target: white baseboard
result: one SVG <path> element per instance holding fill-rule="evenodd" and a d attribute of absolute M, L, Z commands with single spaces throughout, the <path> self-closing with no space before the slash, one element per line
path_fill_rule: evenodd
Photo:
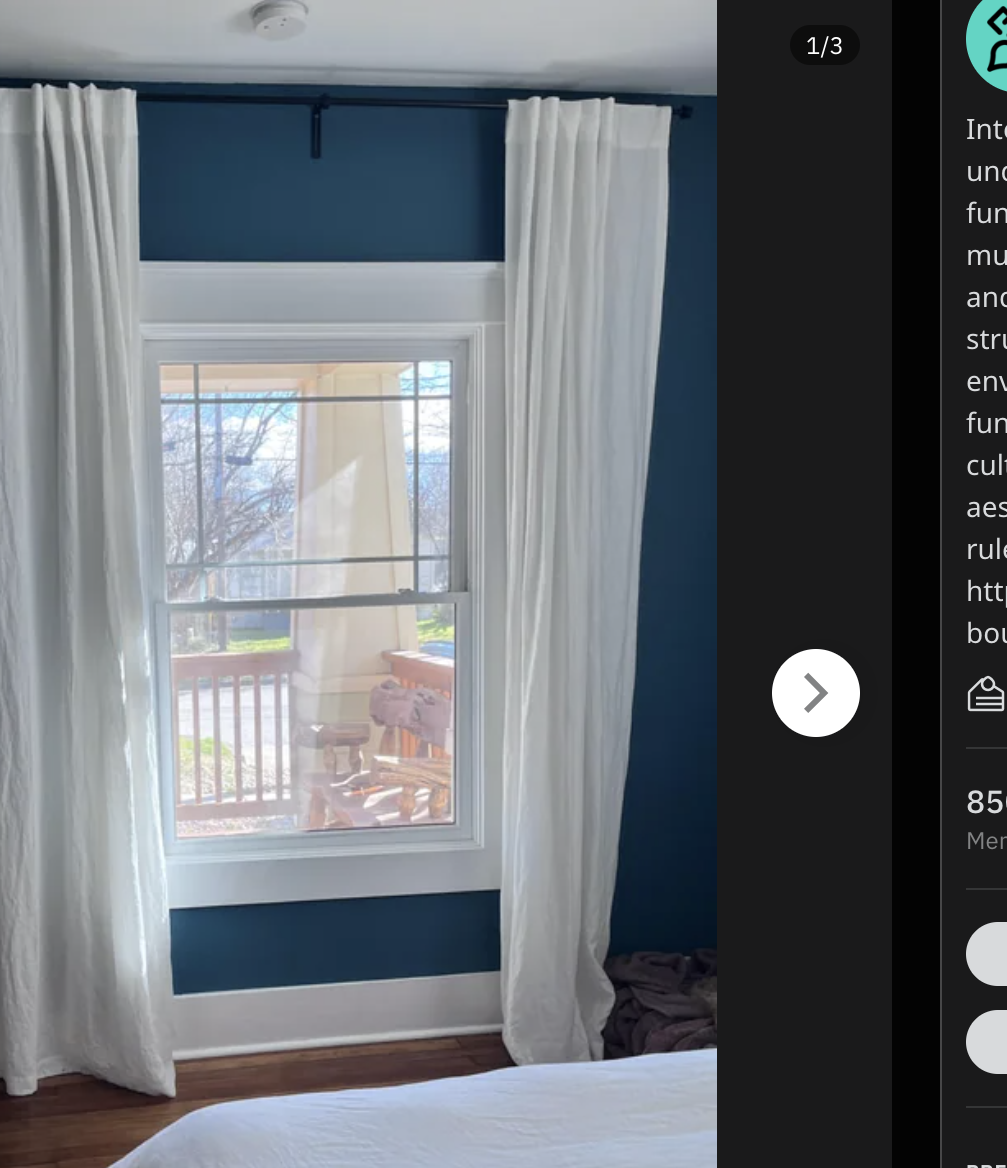
<path fill-rule="evenodd" d="M 447 976 L 287 987 L 176 996 L 174 1000 L 175 1058 L 181 1060 L 238 1054 L 494 1032 L 501 1029 L 500 976 L 498 971 Z"/>

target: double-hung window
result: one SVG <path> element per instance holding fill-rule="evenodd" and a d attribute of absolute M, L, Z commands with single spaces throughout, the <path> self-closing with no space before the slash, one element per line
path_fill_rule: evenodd
<path fill-rule="evenodd" d="M 174 903 L 202 904 L 492 885 L 493 860 L 468 877 L 457 853 L 492 850 L 496 779 L 487 779 L 486 736 L 497 734 L 495 665 L 486 666 L 488 614 L 481 584 L 487 561 L 486 470 L 501 463 L 486 434 L 486 326 L 261 323 L 257 322 L 147 322 L 148 391 L 159 403 L 151 425 L 154 588 L 163 804 Z M 276 273 L 259 272 L 264 295 Z M 332 279 L 354 282 L 345 268 Z M 155 265 L 145 280 L 163 280 Z"/>

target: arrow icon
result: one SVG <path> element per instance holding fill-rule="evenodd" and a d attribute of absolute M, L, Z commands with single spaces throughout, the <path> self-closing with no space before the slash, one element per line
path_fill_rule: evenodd
<path fill-rule="evenodd" d="M 827 695 L 828 691 L 816 681 L 810 673 L 806 673 L 804 678 L 818 691 L 817 696 L 805 707 L 805 712 L 811 712 Z"/>

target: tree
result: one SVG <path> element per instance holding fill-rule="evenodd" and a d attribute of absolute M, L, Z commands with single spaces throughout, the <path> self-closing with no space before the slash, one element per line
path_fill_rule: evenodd
<path fill-rule="evenodd" d="M 198 407 L 191 401 L 165 399 L 162 410 L 166 556 L 169 600 L 232 598 L 248 594 L 241 585 L 252 586 L 251 596 L 262 595 L 264 568 L 232 568 L 233 563 L 282 564 L 292 559 L 298 489 L 298 433 L 301 405 L 291 393 L 279 391 L 252 402 L 228 400 L 228 393 L 204 396 Z M 418 404 L 403 404 L 410 513 L 413 509 L 415 480 L 420 555 L 444 558 L 421 565 L 420 589 L 434 591 L 448 588 L 451 527 L 451 367 L 449 362 L 421 362 L 418 366 Z M 193 619 L 189 642 L 226 649 L 228 635 L 222 616 L 214 622 Z M 419 452 L 413 431 L 414 408 L 420 417 Z M 337 411 L 338 406 L 312 407 Z"/>
<path fill-rule="evenodd" d="M 191 402 L 165 403 L 162 409 L 162 430 L 165 514 L 165 545 L 169 600 L 199 597 L 200 576 L 204 574 L 207 596 L 226 596 L 222 569 L 214 567 L 242 559 L 271 562 L 290 549 L 296 494 L 297 404 L 286 398 L 268 399 L 252 404 L 234 404 L 219 399 L 199 406 L 200 422 L 198 436 L 196 408 Z"/>

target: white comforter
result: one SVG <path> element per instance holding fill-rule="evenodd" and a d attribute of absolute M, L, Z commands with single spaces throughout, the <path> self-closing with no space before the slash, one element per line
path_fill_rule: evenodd
<path fill-rule="evenodd" d="M 650 1055 L 603 1063 L 511 1068 L 475 1076 L 388 1088 L 311 1094 L 224 1103 L 191 1113 L 138 1148 L 113 1168 L 714 1168 L 716 1157 L 716 1051 Z"/>

